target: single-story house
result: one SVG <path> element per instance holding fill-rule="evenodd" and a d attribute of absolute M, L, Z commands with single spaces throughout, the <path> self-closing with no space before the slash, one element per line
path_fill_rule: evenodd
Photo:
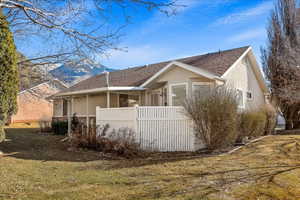
<path fill-rule="evenodd" d="M 88 125 L 96 123 L 96 107 L 101 110 L 108 108 L 113 112 L 119 109 L 137 106 L 150 108 L 176 107 L 180 106 L 183 100 L 191 95 L 197 90 L 204 93 L 210 88 L 219 85 L 226 84 L 236 89 L 239 99 L 239 107 L 242 109 L 257 109 L 266 103 L 265 97 L 269 92 L 252 49 L 250 46 L 244 47 L 178 59 L 137 67 L 100 74 L 83 81 L 54 95 L 54 120 L 64 120 L 71 119 L 72 114 L 76 113 L 83 123 Z M 117 114 L 111 115 L 105 111 L 105 115 L 101 115 L 101 117 L 117 121 L 117 118 L 125 112 L 124 109 Z"/>
<path fill-rule="evenodd" d="M 60 91 L 67 88 L 65 84 L 58 80 L 54 79 L 54 80 L 44 82 L 33 87 L 22 91 L 18 94 L 17 98 L 18 110 L 16 114 L 10 117 L 9 123 L 25 123 L 45 121 L 51 121 L 53 116 L 53 101 L 46 98 Z"/>

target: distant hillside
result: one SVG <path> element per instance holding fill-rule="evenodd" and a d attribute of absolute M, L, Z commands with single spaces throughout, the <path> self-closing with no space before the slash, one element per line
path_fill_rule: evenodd
<path fill-rule="evenodd" d="M 50 74 L 54 77 L 62 81 L 67 84 L 71 85 L 95 75 L 99 74 L 105 71 L 115 71 L 112 69 L 104 67 L 106 66 L 101 65 L 97 65 L 90 62 L 83 62 L 78 64 L 70 63 L 61 65 L 56 68 L 49 71 Z"/>

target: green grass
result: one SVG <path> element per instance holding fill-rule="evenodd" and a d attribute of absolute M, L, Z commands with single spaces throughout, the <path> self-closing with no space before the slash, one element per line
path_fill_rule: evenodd
<path fill-rule="evenodd" d="M 185 199 L 189 200 L 210 199 L 250 199 L 270 200 L 283 199 L 300 199 L 300 136 L 271 136 L 245 147 L 231 154 L 210 156 L 190 154 L 156 154 L 147 159 L 123 160 L 103 160 L 97 152 L 83 150 L 76 152 L 67 152 L 67 145 L 60 142 L 63 137 L 37 133 L 37 129 L 31 129 L 9 128 L 7 132 L 7 141 L 0 144 L 0 151 L 4 152 L 4 156 L 0 157 L 0 199 L 73 199 L 103 199 L 107 200 L 114 199 L 120 200 L 125 199 Z"/>

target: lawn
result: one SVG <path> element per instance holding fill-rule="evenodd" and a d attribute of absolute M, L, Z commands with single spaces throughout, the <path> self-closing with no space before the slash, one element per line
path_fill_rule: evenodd
<path fill-rule="evenodd" d="M 241 200 L 246 199 L 253 200 L 300 199 L 300 136 L 270 136 L 240 149 L 231 154 L 211 155 L 213 156 L 181 154 L 174 155 L 170 154 L 160 154 L 146 159 L 124 160 L 104 160 L 99 153 L 85 150 L 74 152 L 68 152 L 66 144 L 59 142 L 63 137 L 39 133 L 34 129 L 9 128 L 7 136 L 8 140 L 0 144 L 0 149 L 5 155 L 0 157 L 0 199 L 86 199 L 90 200 L 99 199 L 111 200 L 134 199 L 138 200 L 149 199 L 214 199 L 236 199 Z"/>

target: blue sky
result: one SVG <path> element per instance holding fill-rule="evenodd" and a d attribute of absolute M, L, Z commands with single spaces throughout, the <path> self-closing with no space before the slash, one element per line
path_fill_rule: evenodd
<path fill-rule="evenodd" d="M 157 11 L 150 13 L 144 10 L 134 13 L 131 24 L 122 31 L 126 34 L 121 39 L 119 46 L 125 48 L 127 51 L 109 51 L 110 57 L 103 57 L 100 59 L 101 63 L 109 67 L 118 69 L 141 65 L 148 64 L 171 59 L 200 54 L 215 51 L 228 49 L 248 45 L 252 46 L 259 60 L 260 48 L 266 41 L 266 28 L 271 9 L 273 8 L 275 0 L 180 0 L 178 2 L 187 6 L 180 8 L 176 16 L 168 17 Z"/>

